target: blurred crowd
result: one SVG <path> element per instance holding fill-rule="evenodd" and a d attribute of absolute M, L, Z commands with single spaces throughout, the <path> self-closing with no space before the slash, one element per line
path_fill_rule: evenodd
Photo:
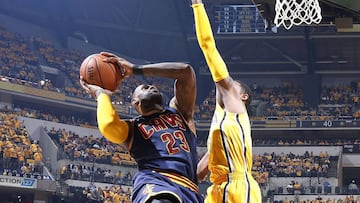
<path fill-rule="evenodd" d="M 32 176 L 35 174 L 41 178 L 42 171 L 43 167 L 43 155 L 42 150 L 37 141 L 31 139 L 24 125 L 17 119 L 17 115 L 12 113 L 8 113 L 0 112 L 0 169 L 3 175 L 20 175 L 25 177 Z"/>
<path fill-rule="evenodd" d="M 0 31 L 0 80 L 62 93 L 68 96 L 86 99 L 91 99 L 88 94 L 84 92 L 79 83 L 79 68 L 82 61 L 85 57 L 80 51 L 74 50 L 62 49 L 57 47 L 50 41 L 37 36 L 32 36 L 30 40 L 2 28 Z M 252 84 L 252 88 L 254 95 L 254 100 L 251 114 L 253 120 L 276 119 L 300 119 L 323 120 L 347 118 L 352 118 L 356 119 L 360 118 L 360 105 L 359 101 L 360 89 L 360 80 L 356 81 L 350 81 L 346 84 L 321 87 L 321 93 L 318 99 L 320 101 L 317 106 L 309 106 L 307 101 L 304 100 L 304 90 L 293 83 L 285 81 L 281 84 L 270 86 L 257 85 L 256 83 Z M 145 77 L 135 79 L 132 77 L 124 81 L 118 94 L 113 95 L 115 103 L 125 107 L 124 113 L 134 113 L 130 106 L 132 89 L 142 82 L 154 84 L 158 86 L 164 93 L 165 102 L 169 101 L 169 95 L 172 95 L 173 89 L 173 83 L 169 80 L 156 80 Z M 205 97 L 203 101 L 196 105 L 195 115 L 198 120 L 211 120 L 211 112 L 213 112 L 215 104 L 215 92 L 213 88 Z"/>

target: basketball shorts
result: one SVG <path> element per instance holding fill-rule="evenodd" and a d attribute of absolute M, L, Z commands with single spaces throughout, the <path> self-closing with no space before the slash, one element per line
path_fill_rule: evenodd
<path fill-rule="evenodd" d="M 174 182 L 169 178 L 157 172 L 149 170 L 142 170 L 137 173 L 134 178 L 134 184 L 131 198 L 133 203 L 146 203 L 150 201 L 153 197 L 158 196 L 170 196 L 175 199 L 182 203 L 203 203 L 203 198 L 199 193 L 194 191 L 189 188 Z"/>

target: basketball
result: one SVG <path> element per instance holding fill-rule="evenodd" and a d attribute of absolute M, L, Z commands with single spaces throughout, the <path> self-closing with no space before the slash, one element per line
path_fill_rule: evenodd
<path fill-rule="evenodd" d="M 103 59 L 107 56 L 104 56 L 100 54 L 93 54 L 88 56 L 88 57 L 84 59 L 80 67 L 80 76 L 82 76 L 83 80 L 89 84 L 96 85 L 108 90 L 113 91 L 115 91 L 121 83 L 123 76 L 122 76 L 120 68 L 116 67 L 116 65 L 111 63 L 104 62 Z"/>

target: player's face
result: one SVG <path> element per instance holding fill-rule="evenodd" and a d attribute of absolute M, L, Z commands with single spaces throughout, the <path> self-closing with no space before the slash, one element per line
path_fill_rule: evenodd
<path fill-rule="evenodd" d="M 136 102 L 144 102 L 158 104 L 162 105 L 162 95 L 158 89 L 154 86 L 152 85 L 148 85 L 142 84 L 144 85 L 140 85 L 134 90 L 133 97 L 133 103 Z"/>

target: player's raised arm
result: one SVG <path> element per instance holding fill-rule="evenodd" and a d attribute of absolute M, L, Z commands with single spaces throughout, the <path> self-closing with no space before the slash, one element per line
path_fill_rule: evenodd
<path fill-rule="evenodd" d="M 215 42 L 208 17 L 205 9 L 203 4 L 201 0 L 192 0 L 192 6 L 194 14 L 195 25 L 197 38 L 198 42 L 208 64 L 211 74 L 213 78 L 214 82 L 218 82 L 228 77 L 229 75 L 226 65 L 218 51 Z"/>
<path fill-rule="evenodd" d="M 196 99 L 196 76 L 194 71 L 191 65 L 186 63 L 176 62 L 166 62 L 149 64 L 141 65 L 134 64 L 122 58 L 107 52 L 102 52 L 102 54 L 108 57 L 108 61 L 113 63 L 117 63 L 119 67 L 123 68 L 125 72 L 123 77 L 128 77 L 132 75 L 142 75 L 147 76 L 168 78 L 175 79 L 174 90 L 174 96 L 170 102 L 170 106 L 177 109 L 182 115 L 194 132 L 195 129 L 193 121 L 194 108 Z"/>
<path fill-rule="evenodd" d="M 196 99 L 196 78 L 195 73 L 191 65 L 185 63 L 171 62 L 166 62 L 162 63 L 148 64 L 140 66 L 134 66 L 135 73 L 140 73 L 146 76 L 154 76 L 175 79 L 174 90 L 174 96 L 170 102 L 170 106 L 176 108 L 183 116 L 190 126 L 192 125 L 195 101 Z"/>

